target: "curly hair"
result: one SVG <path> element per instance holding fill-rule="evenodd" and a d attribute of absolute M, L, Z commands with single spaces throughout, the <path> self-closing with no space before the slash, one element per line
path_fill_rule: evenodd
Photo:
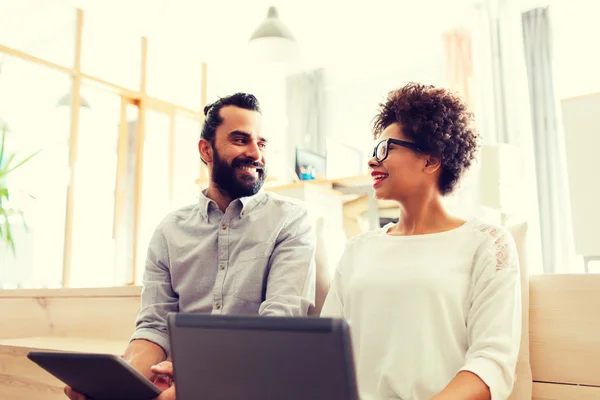
<path fill-rule="evenodd" d="M 472 125 L 473 115 L 459 96 L 445 89 L 416 83 L 410 83 L 400 89 L 390 92 L 385 102 L 379 105 L 378 113 L 374 119 L 373 128 L 374 136 L 376 140 L 387 127 L 395 123 L 401 125 L 403 133 L 425 152 L 440 157 L 442 170 L 438 185 L 441 194 L 446 195 L 452 192 L 463 174 L 471 165 L 479 146 L 479 135 Z"/>

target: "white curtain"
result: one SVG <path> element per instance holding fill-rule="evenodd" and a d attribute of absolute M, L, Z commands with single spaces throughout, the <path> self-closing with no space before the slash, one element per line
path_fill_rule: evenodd
<path fill-rule="evenodd" d="M 294 169 L 295 151 L 297 147 L 326 156 L 327 140 L 327 116 L 325 88 L 325 73 L 323 69 L 318 69 L 294 74 L 287 76 L 286 83 L 287 136 L 287 158 L 290 162 L 289 168 Z"/>
<path fill-rule="evenodd" d="M 522 35 L 521 4 L 519 0 L 486 0 L 476 5 L 476 22 L 472 28 L 474 84 L 473 88 L 475 116 L 484 144 L 506 143 L 518 150 L 518 157 L 519 182 L 514 182 L 520 187 L 518 198 L 511 195 L 506 201 L 510 204 L 501 211 L 509 215 L 507 223 L 526 221 L 529 226 L 528 232 L 531 245 L 529 253 L 532 257 L 530 273 L 543 273 L 541 258 L 541 245 L 537 195 L 536 167 L 534 157 L 534 145 L 532 132 L 527 73 Z M 514 165 L 508 166 L 499 165 L 500 171 L 481 171 L 482 179 L 490 175 L 505 176 L 503 168 L 514 169 Z"/>
<path fill-rule="evenodd" d="M 474 73 L 477 83 L 475 87 L 475 106 L 479 126 L 485 141 L 491 143 L 500 142 L 525 147 L 531 139 L 531 130 L 526 68 L 524 60 L 519 0 L 488 0 L 476 5 L 478 22 L 473 30 Z"/>
<path fill-rule="evenodd" d="M 551 27 L 548 8 L 536 8 L 522 13 L 523 33 L 528 79 L 531 115 L 534 143 L 539 209 L 544 270 L 547 273 L 561 272 L 568 268 L 574 251 L 564 142 L 563 131 L 560 124 L 553 81 Z"/>

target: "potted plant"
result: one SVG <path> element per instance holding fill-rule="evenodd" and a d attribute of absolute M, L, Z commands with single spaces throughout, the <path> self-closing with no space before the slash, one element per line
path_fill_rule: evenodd
<path fill-rule="evenodd" d="M 19 162 L 15 162 L 16 154 L 6 151 L 5 144 L 7 133 L 6 128 L 2 128 L 2 134 L 0 144 L 0 241 L 3 241 L 12 251 L 15 255 L 15 246 L 11 232 L 9 216 L 19 214 L 24 224 L 26 223 L 22 212 L 11 208 L 8 203 L 10 196 L 9 188 L 7 184 L 7 175 L 24 164 L 37 154 L 37 152 L 27 157 Z"/>

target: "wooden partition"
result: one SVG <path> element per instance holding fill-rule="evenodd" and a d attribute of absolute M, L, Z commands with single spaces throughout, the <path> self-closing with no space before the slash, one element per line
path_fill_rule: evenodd
<path fill-rule="evenodd" d="M 0 340 L 40 337 L 52 337 L 99 338 L 113 340 L 127 340 L 134 331 L 134 321 L 140 306 L 141 287 L 120 287 L 116 288 L 80 289 L 16 290 L 0 291 Z"/>
<path fill-rule="evenodd" d="M 533 398 L 537 400 L 600 400 L 600 274 L 582 274 L 580 275 L 546 275 L 532 276 L 530 282 L 530 341 L 531 363 L 534 383 Z"/>
<path fill-rule="evenodd" d="M 140 287 L 124 287 L 107 289 L 83 289 L 0 291 L 0 398 L 4 400 L 46 399 L 51 400 L 64 399 L 61 382 L 30 362 L 25 356 L 33 349 L 82 351 L 121 354 L 134 328 L 133 324 L 139 307 Z M 577 275 L 550 275 L 532 276 L 530 280 L 530 345 L 534 400 L 600 400 L 600 274 Z"/>
<path fill-rule="evenodd" d="M 62 383 L 27 359 L 28 352 L 35 350 L 95 352 L 99 353 L 122 354 L 134 329 L 134 321 L 139 308 L 141 287 L 122 287 L 118 288 L 94 289 L 20 290 L 0 291 L 0 400 L 28 400 L 33 399 L 56 400 L 65 400 Z"/>

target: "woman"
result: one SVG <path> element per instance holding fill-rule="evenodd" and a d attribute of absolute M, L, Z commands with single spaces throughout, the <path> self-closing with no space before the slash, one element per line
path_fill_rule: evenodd
<path fill-rule="evenodd" d="M 521 332 L 521 314 L 519 269 L 515 246 L 511 236 L 505 229 L 475 220 L 465 221 L 449 214 L 443 204 L 443 196 L 450 194 L 472 162 L 478 146 L 478 135 L 471 126 L 471 115 L 458 97 L 443 89 L 417 84 L 410 84 L 391 93 L 375 118 L 374 133 L 377 143 L 369 163 L 376 198 L 397 201 L 400 209 L 399 222 L 354 238 L 348 242 L 321 314 L 326 317 L 344 317 L 350 324 L 358 382 L 361 399 L 446 400 L 506 399 L 512 390 Z"/>

